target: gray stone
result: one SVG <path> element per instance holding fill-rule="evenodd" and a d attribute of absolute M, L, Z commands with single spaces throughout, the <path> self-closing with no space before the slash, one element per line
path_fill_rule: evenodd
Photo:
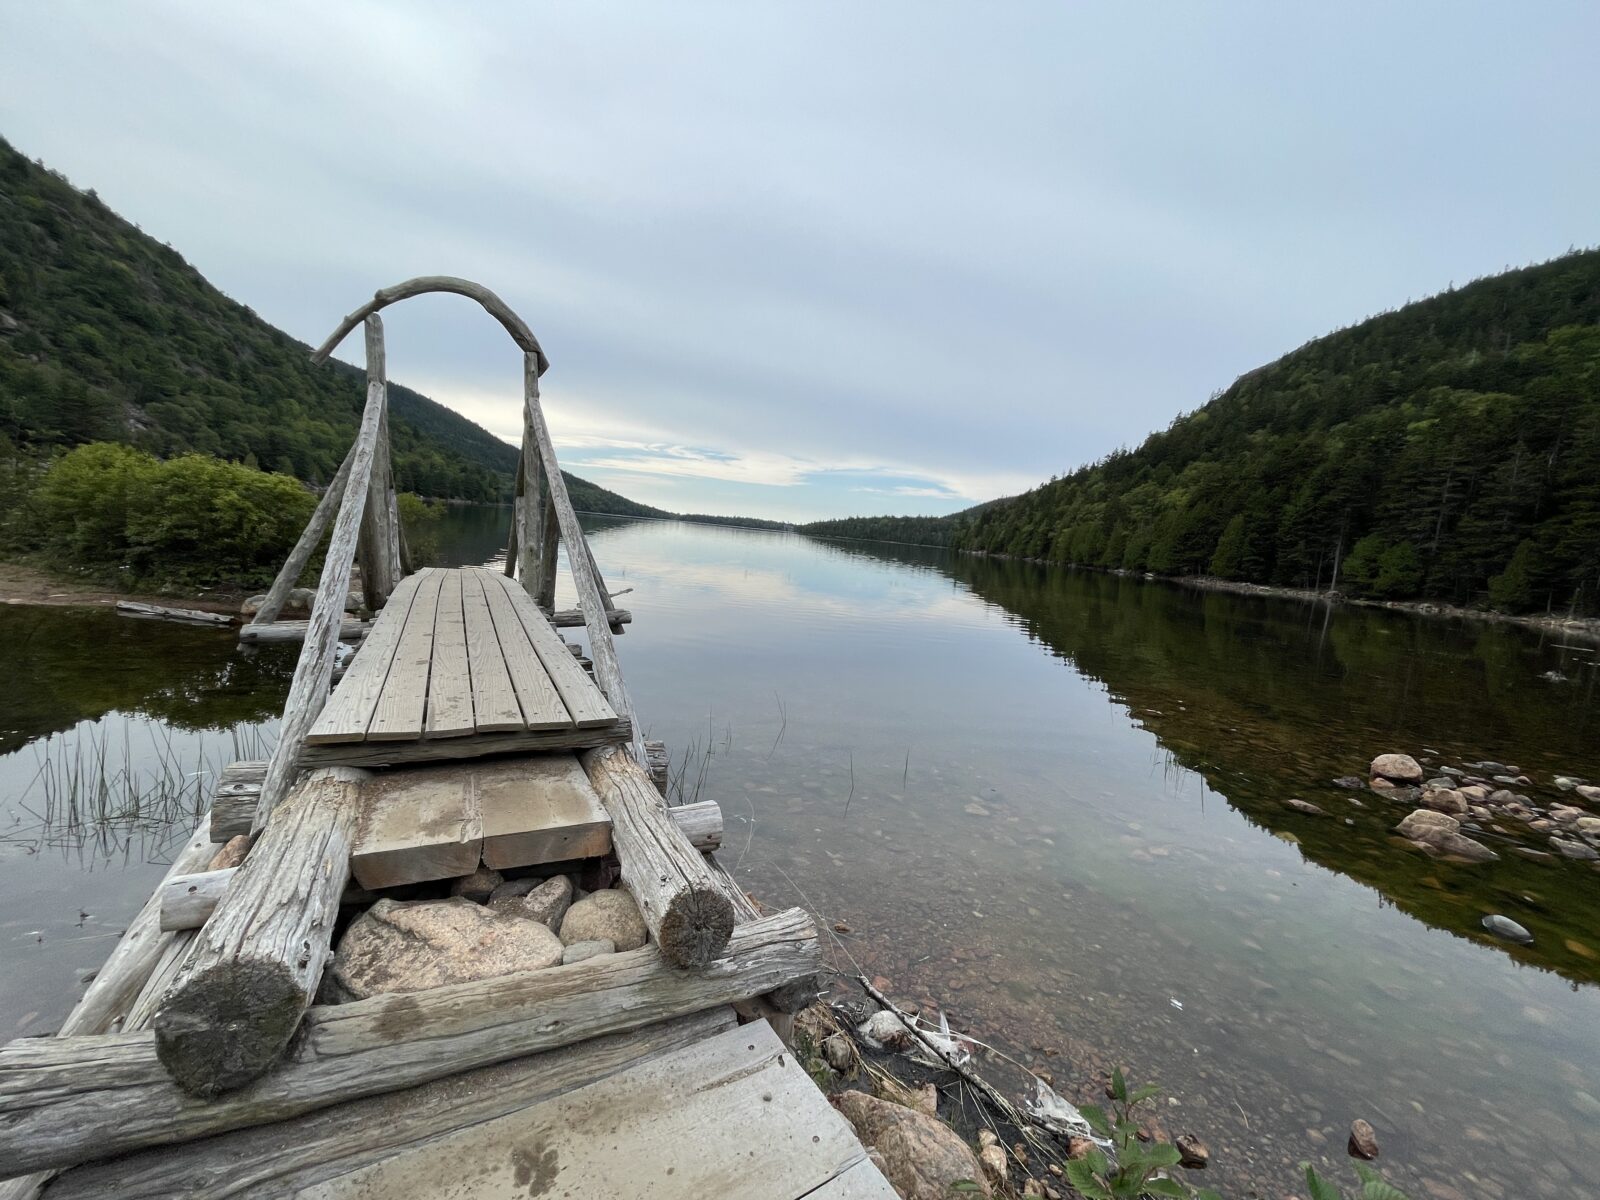
<path fill-rule="evenodd" d="M 322 988 L 324 1002 L 344 1002 L 383 993 L 401 993 L 553 966 L 560 963 L 563 947 L 551 930 L 534 922 L 494 911 L 461 897 L 448 899 L 403 903 L 387 899 L 377 901 L 347 929 L 324 977 Z"/>
<path fill-rule="evenodd" d="M 1296 798 L 1290 798 L 1284 802 L 1290 808 L 1309 815 L 1325 815 L 1324 810 L 1312 803 Z"/>
<path fill-rule="evenodd" d="M 1497 861 L 1498 856 L 1486 847 L 1460 833 L 1460 824 L 1454 817 L 1428 809 L 1417 809 L 1407 816 L 1396 828 L 1397 833 L 1431 852 L 1471 862 Z"/>
<path fill-rule="evenodd" d="M 1600 853 L 1593 848 L 1581 842 L 1566 839 L 1553 835 L 1549 840 L 1551 845 L 1564 856 L 1573 859 L 1583 861 L 1595 861 L 1600 860 Z"/>
<path fill-rule="evenodd" d="M 561 961 L 563 965 L 568 965 L 596 957 L 616 953 L 615 944 L 606 938 L 572 943 L 565 948 Z"/>
<path fill-rule="evenodd" d="M 1372 762 L 1370 770 L 1372 775 L 1400 783 L 1420 783 L 1425 775 L 1422 768 L 1411 755 L 1390 753 L 1378 756 Z"/>
<path fill-rule="evenodd" d="M 1574 789 L 1575 794 L 1588 801 L 1600 803 L 1600 787 L 1589 785 L 1576 785 Z"/>
<path fill-rule="evenodd" d="M 1556 787 L 1562 791 L 1570 791 L 1578 786 L 1579 780 L 1570 777 L 1558 775 L 1554 777 L 1553 782 Z"/>
<path fill-rule="evenodd" d="M 465 898 L 480 904 L 486 902 L 495 889 L 503 883 L 503 877 L 499 871 L 480 864 L 472 874 L 457 878 L 451 885 L 451 895 Z"/>
<path fill-rule="evenodd" d="M 648 935 L 647 927 L 631 895 L 620 889 L 610 889 L 594 893 L 572 905 L 567 911 L 560 926 L 560 940 L 568 946 L 581 941 L 606 939 L 612 941 L 619 952 L 636 949 L 644 945 Z"/>
<path fill-rule="evenodd" d="M 1459 816 L 1466 813 L 1469 807 L 1467 799 L 1462 792 L 1448 787 L 1434 787 L 1430 784 L 1421 793 L 1419 801 L 1422 805 L 1433 810 Z"/>
<path fill-rule="evenodd" d="M 825 1038 L 822 1044 L 823 1055 L 829 1066 L 835 1070 L 842 1073 L 850 1069 L 855 1056 L 853 1046 L 849 1038 L 841 1033 L 834 1033 Z"/>
<path fill-rule="evenodd" d="M 1600 836 L 1600 817 L 1586 815 L 1578 818 L 1573 824 L 1574 829 L 1581 834 L 1589 837 Z"/>
<path fill-rule="evenodd" d="M 522 894 L 501 894 L 501 889 L 496 889 L 496 894 L 489 902 L 490 908 L 538 922 L 553 930 L 558 928 L 571 903 L 572 887 L 570 879 L 564 875 L 558 875 L 542 881 L 536 881 L 536 886 Z"/>
<path fill-rule="evenodd" d="M 1534 940 L 1532 935 L 1527 929 L 1511 919 L 1499 914 L 1484 916 L 1481 923 L 1483 928 L 1496 936 L 1521 944 L 1531 944 Z"/>
<path fill-rule="evenodd" d="M 1334 786 L 1352 790 L 1358 790 L 1366 786 L 1365 781 L 1359 777 L 1353 776 L 1344 776 L 1332 780 Z"/>

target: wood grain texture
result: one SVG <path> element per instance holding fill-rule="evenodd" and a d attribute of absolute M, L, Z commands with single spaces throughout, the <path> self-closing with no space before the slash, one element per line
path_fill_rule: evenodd
<path fill-rule="evenodd" d="M 409 576 L 394 590 L 384 611 L 372 627 L 320 715 L 307 734 L 308 743 L 325 739 L 339 740 L 356 730 L 362 737 L 393 665 L 402 632 L 419 589 L 427 576 Z"/>
<path fill-rule="evenodd" d="M 731 1009 L 716 1009 L 470 1071 L 394 1093 L 353 1101 L 266 1127 L 243 1129 L 183 1145 L 159 1148 L 69 1170 L 52 1185 L 51 1200 L 92 1200 L 114 1196 L 122 1200 L 230 1200 L 245 1185 L 252 1200 L 275 1200 L 429 1140 L 571 1092 L 643 1061 L 716 1035 L 735 1026 Z"/>
<path fill-rule="evenodd" d="M 193 1096 L 212 1096 L 246 1085 L 271 1067 L 292 1036 L 320 981 L 349 868 L 350 849 L 358 814 L 355 798 L 365 774 L 341 768 L 315 772 L 299 784 L 271 821 L 232 880 L 167 993 L 152 1023 L 160 1060 L 176 1083 Z"/>
<path fill-rule="evenodd" d="M 629 741 L 631 724 L 619 718 L 606 724 L 579 728 L 486 734 L 470 737 L 308 745 L 302 751 L 300 762 L 303 767 L 323 765 L 343 765 L 375 767 L 449 761 L 512 754 L 577 750 Z"/>
<path fill-rule="evenodd" d="M 475 732 L 499 732 L 525 729 L 526 725 L 496 628 L 488 604 L 481 575 L 488 572 L 462 572 L 461 580 L 467 661 L 470 672 Z"/>
<path fill-rule="evenodd" d="M 283 644 L 304 643 L 310 622 L 302 620 L 274 621 L 270 624 L 247 624 L 240 627 L 238 639 L 241 644 Z M 372 627 L 373 622 L 347 616 L 341 623 L 338 636 L 342 642 L 360 642 Z"/>
<path fill-rule="evenodd" d="M 18 1175 L 284 1119 L 346 1100 L 398 1090 L 471 1069 L 721 1006 L 772 990 L 821 966 L 816 930 L 807 913 L 794 909 L 739 927 L 722 958 L 700 971 L 669 968 L 653 946 L 575 964 L 310 1010 L 290 1051 L 276 1069 L 240 1090 L 206 1101 L 179 1090 L 165 1073 L 150 1034 L 14 1040 L 0 1049 L 0 1164 Z"/>
<path fill-rule="evenodd" d="M 485 572 L 489 586 L 498 586 L 511 604 L 539 661 L 558 692 L 573 722 L 580 726 L 602 724 L 613 720 L 619 715 L 572 657 L 569 647 L 551 627 L 542 612 L 525 592 L 504 577 Z"/>
<path fill-rule="evenodd" d="M 257 831 L 265 827 L 274 807 L 289 791 L 300 769 L 298 757 L 306 737 L 328 699 L 334 660 L 350 582 L 361 517 L 371 475 L 379 429 L 387 404 L 383 333 L 380 319 L 373 315 L 366 320 L 367 398 L 352 455 L 346 491 L 335 518 L 307 634 L 285 704 L 277 743 L 261 790 L 254 824 Z"/>
<path fill-rule="evenodd" d="M 474 772 L 474 785 L 482 836 L 482 860 L 488 867 L 504 869 L 607 855 L 612 848 L 611 821 L 574 754 L 529 757 Z"/>
<path fill-rule="evenodd" d="M 301 1192 L 301 1200 L 340 1200 L 408 1194 L 443 1195 L 467 1178 L 469 1200 L 524 1200 L 532 1194 L 559 1195 L 566 1200 L 612 1200 L 619 1196 L 648 1196 L 655 1200 L 703 1200 L 707 1197 L 737 1197 L 741 1200 L 798 1200 L 868 1162 L 863 1145 L 765 1024 L 736 1028 L 632 1066 L 561 1097 L 543 1101 L 414 1147 Z M 895 1195 L 880 1175 L 877 1190 L 855 1193 L 887 1198 Z"/>
<path fill-rule="evenodd" d="M 554 683 L 534 649 L 506 586 L 495 579 L 480 580 L 513 688 L 517 694 L 526 726 L 530 730 L 570 728 L 575 724 Z"/>
<path fill-rule="evenodd" d="M 612 746 L 588 752 L 582 758 L 585 771 L 612 820 L 612 841 L 623 867 L 622 883 L 634 898 L 665 959 L 678 967 L 696 967 L 719 957 L 736 923 L 734 907 L 702 857 L 675 823 L 644 767 L 623 748 Z"/>
<path fill-rule="evenodd" d="M 414 739 L 421 737 L 426 708 L 433 652 L 435 623 L 445 572 L 429 568 L 418 573 L 417 591 L 405 616 L 391 664 L 383 680 L 369 718 L 358 733 L 355 720 L 340 731 L 339 741 Z M 318 742 L 335 740 L 332 731 L 314 740 Z"/>
<path fill-rule="evenodd" d="M 237 867 L 171 876 L 164 880 L 157 890 L 160 907 L 159 928 L 165 932 L 193 929 L 203 925 L 217 906 L 230 884 Z"/>
<path fill-rule="evenodd" d="M 456 737 L 473 734 L 474 730 L 473 694 L 466 641 L 463 602 L 462 572 L 458 570 L 443 571 L 434 628 L 432 658 L 427 685 L 427 701 L 423 735 L 429 738 Z"/>
<path fill-rule="evenodd" d="M 447 767 L 427 767 L 381 772 L 364 783 L 355 801 L 360 813 L 351 853 L 351 872 L 360 886 L 375 889 L 468 875 L 478 866 L 483 839 L 473 767 L 454 764 Z"/>

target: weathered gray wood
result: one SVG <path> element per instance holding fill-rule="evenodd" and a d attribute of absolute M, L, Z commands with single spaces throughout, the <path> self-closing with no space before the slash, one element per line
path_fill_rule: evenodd
<path fill-rule="evenodd" d="M 491 579 L 481 579 L 481 584 L 513 688 L 516 692 L 526 726 L 531 729 L 556 729 L 570 727 L 575 723 L 554 683 L 535 650 L 505 585 Z"/>
<path fill-rule="evenodd" d="M 148 619 L 156 619 L 209 626 L 227 626 L 233 623 L 234 618 L 228 615 L 199 610 L 167 607 L 128 601 L 120 601 L 115 605 L 118 615 Z"/>
<path fill-rule="evenodd" d="M 381 683 L 376 678 L 378 662 L 371 669 L 371 679 L 363 684 L 350 720 L 322 725 L 307 739 L 308 745 L 325 741 L 345 741 L 402 739 L 411 741 L 421 736 L 426 709 L 436 621 L 441 591 L 447 572 L 427 568 L 418 575 L 417 591 L 407 611 L 398 617 L 402 623 L 393 657 Z M 370 714 L 363 718 L 361 708 L 370 700 Z M 375 699 L 372 692 L 373 684 L 379 684 Z"/>
<path fill-rule="evenodd" d="M 274 807 L 287 794 L 299 770 L 298 756 L 307 736 L 327 700 L 361 517 L 367 494 L 380 424 L 387 405 L 383 336 L 380 318 L 371 316 L 366 323 L 367 399 L 352 456 L 346 491 L 335 520 L 311 616 L 308 635 L 297 664 L 280 727 L 278 741 L 260 794 L 255 822 L 257 831 L 266 825 Z"/>
<path fill-rule="evenodd" d="M 445 276 L 429 276 L 414 278 L 375 293 L 373 299 L 345 317 L 338 327 L 312 355 L 313 363 L 322 363 L 355 327 L 383 308 L 402 300 L 430 292 L 446 292 L 461 295 L 475 300 L 500 322 L 520 348 L 534 357 L 539 374 L 548 369 L 548 361 L 530 329 L 496 294 L 483 286 L 461 278 Z"/>
<path fill-rule="evenodd" d="M 129 1009 L 150 976 L 171 937 L 161 931 L 159 886 L 134 918 L 76 1006 L 63 1023 L 58 1035 L 95 1034 L 123 1026 Z M 166 879 L 203 869 L 219 847 L 211 841 L 208 818 L 203 818 L 187 842 L 174 857 Z"/>
<path fill-rule="evenodd" d="M 264 624 L 253 623 L 242 626 L 239 631 L 240 644 L 278 644 L 303 643 L 310 623 L 302 620 L 287 620 Z M 372 627 L 373 622 L 354 617 L 346 617 L 341 623 L 338 636 L 342 642 L 359 642 Z"/>
<path fill-rule="evenodd" d="M 636 1063 L 701 1041 L 735 1026 L 731 1009 L 716 1009 L 473 1070 L 391 1094 L 352 1101 L 266 1127 L 237 1130 L 195 1142 L 155 1149 L 68 1170 L 52 1185 L 51 1200 L 171 1200 L 230 1200 L 247 1181 L 250 1200 L 280 1200 L 310 1186 L 448 1133 L 484 1122 L 608 1077 Z"/>
<path fill-rule="evenodd" d="M 483 834 L 482 859 L 487 866 L 503 869 L 600 856 L 612 849 L 611 822 L 576 758 L 571 755 L 548 755 L 507 762 L 474 773 L 473 788 Z"/>
<path fill-rule="evenodd" d="M 252 624 L 259 626 L 269 625 L 277 620 L 288 594 L 295 586 L 343 500 L 355 451 L 353 444 L 319 501 L 310 519 L 277 575 L 263 603 L 254 616 Z"/>
<path fill-rule="evenodd" d="M 732 933 L 736 917 L 732 904 L 696 849 L 674 822 L 644 768 L 621 747 L 605 747 L 585 753 L 582 760 L 590 781 L 612 819 L 614 847 L 623 866 L 622 882 L 638 905 L 666 960 L 676 967 L 698 967 L 720 956 Z"/>
<path fill-rule="evenodd" d="M 364 599 L 369 610 L 379 611 L 401 579 L 399 518 L 391 468 L 387 412 L 381 418 L 366 506 L 364 510 L 358 546 Z"/>
<path fill-rule="evenodd" d="M 550 624 L 557 628 L 583 627 L 584 623 L 583 613 L 575 608 L 554 611 L 549 618 Z M 632 623 L 634 618 L 631 610 L 615 608 L 607 611 L 607 622 L 612 625 L 620 625 Z"/>
<path fill-rule="evenodd" d="M 500 732 L 527 728 L 510 674 L 506 659 L 488 604 L 481 575 L 486 572 L 463 572 L 461 578 L 466 656 L 469 669 L 474 728 L 476 732 Z"/>
<path fill-rule="evenodd" d="M 474 709 L 464 622 L 462 571 L 444 571 L 435 622 L 432 660 L 427 686 L 427 708 L 422 735 L 428 738 L 460 737 L 474 733 Z"/>
<path fill-rule="evenodd" d="M 473 767 L 453 764 L 446 767 L 430 767 L 382 772 L 367 782 L 354 802 L 360 813 L 351 854 L 351 872 L 362 888 L 377 889 L 471 874 L 479 864 L 483 839 Z"/>
<path fill-rule="evenodd" d="M 693 804 L 668 807 L 667 813 L 695 849 L 703 853 L 720 848 L 723 838 L 723 815 L 719 804 L 715 801 L 704 801 Z"/>
<path fill-rule="evenodd" d="M 660 793 L 665 797 L 668 789 L 670 776 L 670 759 L 665 743 L 659 740 L 646 740 L 644 744 L 645 754 L 645 764 L 653 782 Z"/>
<path fill-rule="evenodd" d="M 530 1194 L 559 1195 L 568 1200 L 610 1200 L 622 1196 L 647 1196 L 655 1200 L 703 1200 L 707 1197 L 736 1197 L 740 1200 L 799 1200 L 868 1161 L 864 1146 L 766 1026 L 745 1026 L 633 1066 L 577 1090 L 433 1140 L 303 1191 L 301 1200 L 337 1200 L 400 1195 L 445 1195 L 469 1177 L 472 1200 L 525 1200 Z M 893 1200 L 895 1193 L 879 1175 L 877 1190 L 859 1193 Z M 530 1154 L 506 1153 L 512 1147 L 532 1149 Z"/>
<path fill-rule="evenodd" d="M 158 888 L 160 911 L 159 928 L 166 932 L 198 928 L 205 923 L 227 890 L 238 867 L 169 876 Z"/>
<path fill-rule="evenodd" d="M 542 474 L 539 498 L 539 542 L 541 549 L 533 596 L 541 610 L 550 611 L 554 608 L 560 553 L 561 533 L 551 490 L 544 485 Z"/>
<path fill-rule="evenodd" d="M 487 734 L 468 737 L 431 739 L 424 741 L 376 741 L 306 745 L 300 757 L 300 766 L 341 765 L 371 767 L 466 759 L 508 754 L 576 750 L 629 741 L 632 725 L 624 719 L 616 718 L 604 724 L 549 730 Z"/>
<path fill-rule="evenodd" d="M 164 948 L 150 977 L 129 1010 L 124 1026 L 127 1031 L 141 1031 L 149 1028 L 170 986 L 191 955 L 198 932 L 197 928 L 174 930 L 171 939 Z"/>
<path fill-rule="evenodd" d="M 404 579 L 394 590 L 383 613 L 373 627 L 316 721 L 305 736 L 308 743 L 335 736 L 364 734 L 396 657 L 403 630 L 420 588 L 428 584 L 430 574 L 424 573 Z"/>
<path fill-rule="evenodd" d="M 257 802 L 268 764 L 267 760 L 241 760 L 225 766 L 219 774 L 213 795 L 209 830 L 210 840 L 215 843 L 226 843 L 234 837 L 251 832 Z"/>
<path fill-rule="evenodd" d="M 572 548 L 588 546 L 567 490 L 539 401 L 540 356 L 532 353 L 524 353 L 525 420 L 534 435 L 545 480 L 553 502 L 561 537 L 569 548 L 568 562 L 583 613 L 596 682 L 617 715 L 631 719 L 634 710 L 620 669 L 605 612 L 610 606 L 602 597 L 589 554 Z M 634 747 L 634 758 L 643 759 L 642 743 Z"/>
<path fill-rule="evenodd" d="M 348 1100 L 421 1084 L 447 1075 L 720 1006 L 765 992 L 820 968 L 816 929 L 804 911 L 792 910 L 740 926 L 717 965 L 704 971 L 682 971 L 667 966 L 654 946 L 579 963 L 405 994 L 386 994 L 347 1004 L 312 1008 L 280 1067 L 244 1088 L 211 1100 L 199 1100 L 177 1088 L 165 1073 L 150 1034 L 15 1040 L 0 1049 L 0 1164 L 15 1174 L 61 1167 L 133 1150 L 276 1121 Z"/>
<path fill-rule="evenodd" d="M 548 621 L 524 591 L 502 576 L 485 572 L 485 586 L 498 586 L 509 600 L 545 672 L 559 693 L 565 707 L 576 725 L 604 724 L 620 716 L 572 658 L 569 648 L 549 625 Z"/>
<path fill-rule="evenodd" d="M 335 769 L 312 774 L 298 785 L 263 832 L 202 931 L 152 1022 L 160 1059 L 178 1085 L 194 1096 L 211 1096 L 240 1087 L 269 1069 L 287 1044 L 318 986 L 349 871 L 349 857 L 358 813 L 355 797 L 365 776 L 359 772 Z"/>

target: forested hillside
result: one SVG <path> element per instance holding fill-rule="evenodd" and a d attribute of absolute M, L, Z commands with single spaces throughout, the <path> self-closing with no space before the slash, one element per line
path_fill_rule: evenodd
<path fill-rule="evenodd" d="M 1586 251 L 1476 282 L 1322 338 L 1238 380 L 1232 387 L 1140 445 L 984 511 L 958 529 L 952 541 L 959 548 L 1163 574 L 1204 574 L 1287 586 L 1336 588 L 1359 595 L 1490 603 L 1506 611 L 1600 609 L 1600 251 Z"/>
<path fill-rule="evenodd" d="M 101 203 L 0 141 L 0 437 L 22 448 L 68 446 L 103 440 L 126 442 L 163 456 L 193 450 L 322 483 L 334 472 L 353 438 L 365 390 L 361 372 L 340 363 L 312 367 L 307 348 L 217 291 L 175 251 L 152 240 Z M 424 494 L 480 500 L 499 499 L 508 492 L 517 451 L 471 422 L 401 385 L 389 385 L 398 486 Z"/>
<path fill-rule="evenodd" d="M 966 513 L 945 516 L 897 516 L 840 518 L 813 522 L 800 526 L 800 532 L 817 537 L 889 542 L 930 546 L 949 546 L 959 525 Z"/>

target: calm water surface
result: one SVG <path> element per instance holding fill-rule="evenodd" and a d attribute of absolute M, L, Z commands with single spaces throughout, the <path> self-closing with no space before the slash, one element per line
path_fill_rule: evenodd
<path fill-rule="evenodd" d="M 1520 631 L 1237 597 L 915 550 L 665 523 L 592 522 L 596 557 L 637 618 L 619 647 L 642 721 L 689 767 L 687 789 L 721 802 L 729 831 L 723 857 L 754 894 L 848 924 L 834 957 L 888 978 L 906 1001 L 935 1004 L 1085 1101 L 1112 1064 L 1167 1087 L 1166 1129 L 1203 1135 L 1214 1153 L 1210 1181 L 1232 1196 L 1297 1194 L 1296 1160 L 1341 1164 L 1349 1120 L 1363 1115 L 1378 1128 L 1388 1176 L 1425 1198 L 1600 1195 L 1600 874 L 1568 861 L 1449 865 L 1414 855 L 1388 835 L 1404 808 L 1329 786 L 1386 749 L 1451 763 L 1488 758 L 1515 764 L 1545 786 L 1555 772 L 1600 777 L 1595 654 Z M 201 793 L 164 798 L 140 819 L 72 824 L 40 794 L 41 763 L 60 773 L 98 746 L 119 769 L 152 769 L 177 755 L 198 776 L 270 730 L 292 663 L 282 652 L 243 657 L 226 635 L 61 611 L 0 609 L 0 641 L 18 666 L 0 709 L 0 1033 L 49 1030 L 150 889 Z M 446 558 L 478 562 L 504 541 L 502 513 L 453 513 Z M 1536 934 L 1531 948 L 1490 941 L 1478 925 L 1488 912 L 1509 914 Z M 1283 806 L 1289 796 L 1315 801 L 1331 815 L 1306 817 Z"/>

